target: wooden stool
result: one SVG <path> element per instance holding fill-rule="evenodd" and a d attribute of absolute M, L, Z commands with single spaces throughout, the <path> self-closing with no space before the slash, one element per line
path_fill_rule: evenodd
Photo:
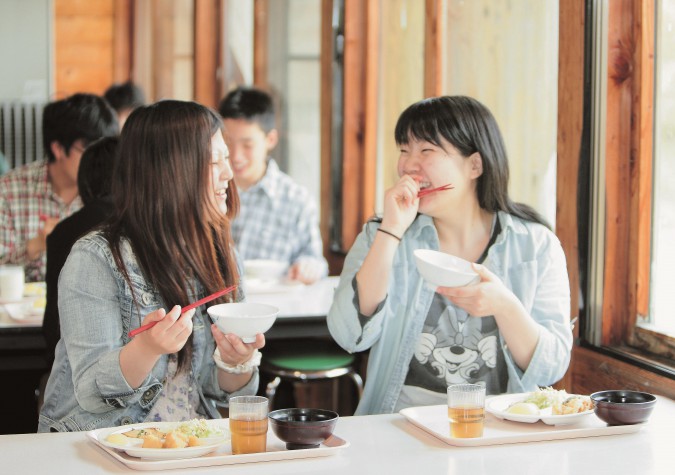
<path fill-rule="evenodd" d="M 261 364 L 261 370 L 275 378 L 267 384 L 265 393 L 269 401 L 270 410 L 272 410 L 274 398 L 281 381 L 305 383 L 324 380 L 335 380 L 345 375 L 354 382 L 360 400 L 363 390 L 363 380 L 354 368 L 355 356 L 344 351 L 332 342 L 311 340 L 294 340 L 275 346 L 264 353 Z M 331 409 L 337 411 L 337 385 L 333 384 Z"/>

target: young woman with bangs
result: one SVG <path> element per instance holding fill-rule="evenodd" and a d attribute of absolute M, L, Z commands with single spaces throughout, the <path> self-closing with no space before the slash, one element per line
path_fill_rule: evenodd
<path fill-rule="evenodd" d="M 509 166 L 501 134 L 492 113 L 481 103 L 466 96 L 446 96 L 426 99 L 409 106 L 398 119 L 394 137 L 400 149 L 397 170 L 400 180 L 385 192 L 383 216 L 366 224 L 347 256 L 327 323 L 334 339 L 349 352 L 369 350 L 366 387 L 356 414 L 388 413 L 412 406 L 446 404 L 446 389 L 451 384 L 484 383 L 488 394 L 531 391 L 555 383 L 564 375 L 569 363 L 573 337 L 569 324 L 570 294 L 565 257 L 560 242 L 533 208 L 512 201 L 508 194 Z M 415 267 L 414 250 L 433 249 L 471 261 L 481 282 L 457 288 L 429 288 Z M 451 183 L 453 188 L 417 196 L 420 190 L 436 188 Z"/>
<path fill-rule="evenodd" d="M 230 396 L 257 393 L 259 350 L 264 344 L 264 335 L 258 335 L 255 343 L 245 344 L 236 335 L 225 335 L 212 325 L 203 306 L 182 314 L 181 307 L 239 281 L 239 268 L 230 236 L 230 222 L 239 205 L 218 114 L 196 103 L 169 100 L 136 109 L 129 117 L 120 139 L 120 156 L 114 172 L 112 189 L 114 208 L 113 217 L 100 228 L 76 242 L 59 278 L 59 301 L 61 334 L 39 421 L 40 432 L 87 430 L 139 422 L 170 421 L 220 417 L 217 406 L 227 406 Z M 153 321 L 157 324 L 131 339 L 129 331 Z M 219 302 L 237 301 L 241 295 L 235 290 Z"/>

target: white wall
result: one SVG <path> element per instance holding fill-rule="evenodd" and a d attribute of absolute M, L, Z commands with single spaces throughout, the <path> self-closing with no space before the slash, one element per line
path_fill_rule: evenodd
<path fill-rule="evenodd" d="M 5 100 L 43 101 L 47 100 L 52 89 L 50 40 L 52 29 L 52 0 L 1 0 L 0 5 L 0 101 Z"/>

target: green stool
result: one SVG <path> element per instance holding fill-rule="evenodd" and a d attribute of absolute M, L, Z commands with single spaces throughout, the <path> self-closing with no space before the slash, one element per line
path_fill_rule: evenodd
<path fill-rule="evenodd" d="M 360 400 L 363 390 L 363 380 L 354 368 L 355 356 L 346 352 L 332 343 L 312 340 L 298 340 L 274 347 L 264 353 L 261 365 L 261 370 L 275 377 L 266 387 L 266 395 L 269 400 L 270 411 L 272 410 L 274 398 L 278 387 L 282 381 L 308 383 L 313 381 L 337 379 L 343 376 L 349 377 L 355 384 Z M 333 401 L 337 400 L 337 390 L 334 386 L 333 393 Z"/>

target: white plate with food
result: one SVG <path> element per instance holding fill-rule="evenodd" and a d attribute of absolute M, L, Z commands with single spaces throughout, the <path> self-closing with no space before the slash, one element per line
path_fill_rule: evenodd
<path fill-rule="evenodd" d="M 32 297 L 30 298 L 26 298 L 22 301 L 17 303 L 6 303 L 4 306 L 10 318 L 16 321 L 24 323 L 41 323 L 44 316 L 46 302 L 44 297 Z"/>
<path fill-rule="evenodd" d="M 516 422 L 535 423 L 541 421 L 549 425 L 564 425 L 575 424 L 595 413 L 592 402 L 588 396 L 569 394 L 564 391 L 559 391 L 547 388 L 528 393 L 507 394 L 490 398 L 486 403 L 486 411 L 498 418 Z"/>
<path fill-rule="evenodd" d="M 135 424 L 123 427 L 116 427 L 105 430 L 97 431 L 96 436 L 98 442 L 106 447 L 121 451 L 132 457 L 153 460 L 167 460 L 184 459 L 198 457 L 211 453 L 230 440 L 229 430 L 222 424 L 222 420 L 211 420 L 196 419 L 186 422 L 163 422 Z"/>

